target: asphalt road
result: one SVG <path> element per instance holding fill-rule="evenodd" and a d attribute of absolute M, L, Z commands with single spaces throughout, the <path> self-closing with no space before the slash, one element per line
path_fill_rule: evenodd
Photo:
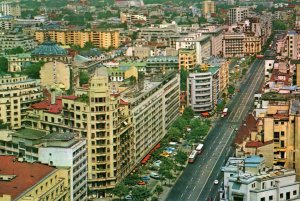
<path fill-rule="evenodd" d="M 264 64 L 263 60 L 255 60 L 240 87 L 240 92 L 236 94 L 228 104 L 229 112 L 227 117 L 218 119 L 205 140 L 202 154 L 198 156 L 194 164 L 189 164 L 184 171 L 170 192 L 166 200 L 169 201 L 205 201 L 210 197 L 212 197 L 214 201 L 219 200 L 218 196 L 218 192 L 223 176 L 220 169 L 228 158 L 233 152 L 232 144 L 235 134 L 234 129 L 239 127 L 245 118 L 253 104 L 254 96 L 253 96 L 263 82 L 263 76 Z M 214 184 L 215 178 L 220 181 L 219 185 Z"/>

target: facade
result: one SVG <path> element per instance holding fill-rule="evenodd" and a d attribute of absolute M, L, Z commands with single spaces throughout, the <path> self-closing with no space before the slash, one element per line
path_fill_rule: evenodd
<path fill-rule="evenodd" d="M 2 31 L 4 32 L 0 32 L 0 52 L 5 52 L 3 51 L 19 47 L 23 48 L 23 50 L 28 51 L 34 49 L 37 45 L 37 44 L 33 37 L 26 35 L 22 33 L 16 32 L 10 32 Z"/>
<path fill-rule="evenodd" d="M 289 59 L 293 59 L 295 60 L 300 58 L 300 49 L 299 51 L 300 43 L 300 35 L 295 31 L 288 31 L 288 32 L 286 36 L 286 43 L 285 45 L 287 56 Z"/>
<path fill-rule="evenodd" d="M 39 42 L 37 43 L 42 43 L 49 37 L 51 41 L 62 44 L 63 45 L 79 45 L 80 47 L 84 47 L 85 43 L 90 42 L 95 46 L 95 47 L 109 49 L 107 48 L 118 48 L 119 46 L 119 31 L 117 30 L 94 30 L 90 31 L 72 30 L 39 30 L 35 32 L 35 39 Z"/>
<path fill-rule="evenodd" d="M 4 1 L 0 3 L 0 14 L 3 16 L 8 16 L 21 17 L 21 8 L 18 1 Z"/>
<path fill-rule="evenodd" d="M 0 164 L 1 173 L 0 186 L 0 200 L 7 201 L 39 200 L 67 201 L 71 200 L 70 199 L 69 191 L 70 185 L 68 182 L 68 169 L 57 169 L 53 167 L 38 163 L 30 163 L 20 160 L 14 156 L 0 156 L 1 163 Z"/>
<path fill-rule="evenodd" d="M 246 19 L 249 15 L 249 8 L 247 7 L 236 7 L 234 8 L 230 8 L 229 11 L 229 23 L 230 25 L 235 23 L 240 22 Z"/>
<path fill-rule="evenodd" d="M 300 198 L 299 190 L 300 184 L 296 181 L 296 177 L 295 170 L 275 167 L 265 167 L 264 159 L 258 156 L 250 156 L 245 158 L 229 158 L 226 164 L 222 169 L 224 173 L 224 188 L 220 194 L 220 201 L 239 200 L 249 201 L 256 200 L 261 200 L 259 201 L 268 200 L 299 200 Z"/>
<path fill-rule="evenodd" d="M 74 134 L 70 133 L 52 133 L 43 137 L 43 146 L 39 147 L 38 160 L 42 163 L 54 166 L 58 168 L 63 167 L 68 167 L 70 175 L 70 200 L 75 201 L 83 201 L 87 200 L 87 162 L 86 145 L 86 141 L 81 139 L 75 139 Z"/>
<path fill-rule="evenodd" d="M 244 47 L 244 50 L 243 51 L 245 55 L 255 55 L 255 54 L 260 52 L 261 51 L 262 43 L 261 45 L 261 40 L 260 38 L 255 36 L 254 36 L 249 35 L 245 36 L 243 43 Z"/>
<path fill-rule="evenodd" d="M 223 32 L 223 28 L 218 27 L 214 26 L 209 26 L 205 28 L 200 30 L 200 31 L 203 35 L 207 35 L 210 36 L 211 46 L 211 55 L 214 56 L 218 56 L 222 54 L 222 48 Z"/>
<path fill-rule="evenodd" d="M 0 77 L 0 120 L 2 120 L 4 124 L 8 124 L 9 127 L 13 129 L 21 128 L 23 119 L 26 113 L 26 111 L 32 103 L 39 101 L 43 96 L 42 92 L 40 88 L 40 84 L 38 80 L 29 79 L 27 76 L 20 76 L 12 77 L 11 75 L 8 75 Z"/>
<path fill-rule="evenodd" d="M 205 112 L 210 111 L 213 109 L 214 105 L 214 90 L 218 89 L 218 86 L 214 86 L 215 84 L 218 85 L 218 81 L 216 82 L 214 81 L 218 80 L 219 70 L 219 68 L 209 67 L 206 71 L 189 73 L 188 81 L 187 86 L 187 102 L 192 109 L 197 113 Z M 216 95 L 219 92 L 215 92 Z M 215 79 L 213 77 L 218 78 L 214 80 Z"/>
<path fill-rule="evenodd" d="M 204 15 L 211 14 L 216 12 L 216 8 L 215 3 L 214 1 L 207 1 L 207 0 L 203 2 L 203 11 Z"/>
<path fill-rule="evenodd" d="M 230 57 L 243 57 L 244 55 L 244 38 L 245 38 L 244 34 L 240 33 L 225 33 L 223 39 L 223 57 L 227 58 Z"/>
<path fill-rule="evenodd" d="M 177 71 L 178 69 L 178 57 L 170 56 L 157 56 L 155 57 L 149 57 L 146 62 L 146 72 L 156 74 L 162 72 L 163 74 L 167 72 L 168 71 Z"/>
<path fill-rule="evenodd" d="M 23 69 L 22 68 L 26 63 L 31 61 L 31 54 L 29 53 L 21 53 L 23 54 L 9 55 L 5 55 L 5 57 L 8 61 L 8 71 L 11 72 L 19 72 Z"/>
<path fill-rule="evenodd" d="M 196 50 L 194 49 L 179 49 L 178 57 L 179 69 L 189 70 L 193 70 L 196 65 Z"/>
<path fill-rule="evenodd" d="M 9 17 L 0 17 L 0 29 L 3 30 L 11 30 L 13 27 L 13 19 Z"/>
<path fill-rule="evenodd" d="M 202 35 L 198 33 L 199 34 L 191 34 L 187 36 L 181 38 L 177 40 L 176 41 L 176 50 L 183 49 L 195 49 L 196 51 L 196 63 L 198 64 L 202 64 L 209 59 L 211 55 L 211 51 L 210 36 L 202 36 Z"/>

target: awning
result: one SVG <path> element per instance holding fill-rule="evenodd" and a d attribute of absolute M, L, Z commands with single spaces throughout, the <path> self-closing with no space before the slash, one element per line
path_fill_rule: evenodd
<path fill-rule="evenodd" d="M 141 162 L 141 164 L 146 164 L 149 159 L 150 159 L 151 155 L 149 154 L 147 154 L 143 159 Z"/>
<path fill-rule="evenodd" d="M 209 116 L 209 113 L 207 112 L 202 112 L 201 115 L 204 116 Z"/>
<path fill-rule="evenodd" d="M 160 148 L 160 143 L 158 143 L 149 153 L 151 154 L 156 150 L 159 148 Z"/>

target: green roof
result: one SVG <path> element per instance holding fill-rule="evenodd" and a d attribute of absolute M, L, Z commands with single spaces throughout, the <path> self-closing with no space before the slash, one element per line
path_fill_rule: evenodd
<path fill-rule="evenodd" d="M 60 47 L 55 43 L 51 41 L 47 41 L 43 43 L 34 50 L 32 51 L 32 55 L 37 56 L 63 56 L 67 55 L 68 52 L 64 49 Z"/>
<path fill-rule="evenodd" d="M 214 74 L 218 71 L 220 67 L 216 66 L 212 66 L 214 67 L 208 67 L 208 71 L 212 73 L 213 74 Z"/>
<path fill-rule="evenodd" d="M 47 133 L 44 131 L 42 131 L 26 128 L 18 130 L 12 135 L 14 136 L 23 138 L 32 140 L 39 139 L 43 138 Z"/>
<path fill-rule="evenodd" d="M 232 189 L 234 189 L 239 190 L 241 185 L 240 183 L 235 183 L 237 182 L 233 183 Z"/>
<path fill-rule="evenodd" d="M 171 62 L 178 63 L 178 57 L 176 56 L 157 56 L 153 57 L 149 57 L 147 60 L 147 62 Z"/>

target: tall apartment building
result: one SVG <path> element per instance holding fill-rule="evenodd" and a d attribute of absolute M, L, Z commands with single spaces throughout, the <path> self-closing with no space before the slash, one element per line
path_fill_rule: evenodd
<path fill-rule="evenodd" d="M 5 52 L 3 51 L 19 47 L 23 48 L 23 50 L 28 51 L 34 49 L 36 46 L 37 48 L 37 43 L 34 39 L 34 38 L 25 34 L 21 32 L 6 31 L 2 31 L 1 33 L 0 31 L 0 52 Z"/>
<path fill-rule="evenodd" d="M 216 8 L 215 3 L 214 1 L 207 0 L 203 2 L 203 11 L 204 15 L 211 14 L 216 12 Z"/>
<path fill-rule="evenodd" d="M 211 55 L 214 56 L 218 56 L 222 54 L 222 48 L 223 32 L 223 28 L 215 26 L 208 26 L 201 29 L 197 31 L 201 33 L 205 36 L 206 35 L 210 36 L 211 46 Z"/>
<path fill-rule="evenodd" d="M 225 33 L 223 39 L 223 57 L 227 58 L 228 57 L 243 57 L 244 55 L 244 39 L 245 37 L 243 33 Z"/>
<path fill-rule="evenodd" d="M 62 201 L 70 201 L 69 189 L 70 187 L 68 173 L 69 169 L 58 169 L 51 166 L 46 165 L 38 163 L 31 163 L 20 160 L 14 156 L 0 156 L 1 163 L 0 164 L 1 173 L 0 174 L 0 200 L 7 201 L 41 200 Z"/>
<path fill-rule="evenodd" d="M 179 49 L 178 57 L 179 69 L 189 70 L 193 70 L 195 68 L 196 64 L 196 50 L 194 49 Z"/>
<path fill-rule="evenodd" d="M 40 100 L 43 95 L 40 86 L 39 81 L 37 80 L 30 79 L 26 76 L 15 76 L 8 75 L 0 77 L 0 119 L 4 124 L 8 124 L 9 127 L 13 129 L 21 128 L 23 119 L 26 114 L 26 112 L 31 104 Z"/>
<path fill-rule="evenodd" d="M 229 11 L 229 23 L 230 25 L 235 23 L 240 22 L 247 18 L 249 15 L 249 8 L 247 7 L 236 7 L 234 8 L 230 8 Z"/>
<path fill-rule="evenodd" d="M 117 30 L 93 30 L 89 31 L 89 30 L 84 31 L 80 30 L 39 30 L 35 32 L 35 39 L 40 43 L 42 43 L 49 37 L 51 41 L 53 41 L 59 43 L 63 45 L 78 45 L 83 48 L 86 42 L 91 42 L 94 46 L 107 49 L 111 47 L 114 48 L 118 48 L 119 46 L 119 31 Z"/>
<path fill-rule="evenodd" d="M 21 17 L 21 8 L 19 4 L 19 1 L 4 1 L 0 3 L 0 14 L 3 16 L 8 16 L 10 15 L 16 17 Z"/>
<path fill-rule="evenodd" d="M 144 80 L 144 85 L 140 77 L 138 91 L 134 91 L 130 88 L 123 93 L 119 93 L 118 84 L 114 82 L 109 82 L 109 77 L 106 68 L 98 68 L 90 80 L 88 89 L 76 89 L 75 96 L 66 96 L 54 98 L 33 105 L 32 110 L 28 115 L 27 122 L 27 126 L 32 128 L 55 132 L 64 132 L 71 131 L 80 133 L 81 137 L 87 138 L 88 165 L 88 182 L 89 198 L 100 198 L 106 196 L 107 192 L 120 182 L 161 139 L 165 134 L 168 127 L 174 120 L 179 112 L 179 75 L 175 73 L 172 77 L 168 76 L 164 79 L 156 80 L 152 81 Z M 154 79 L 160 77 L 154 75 Z M 146 125 L 141 122 L 148 122 Z"/>
<path fill-rule="evenodd" d="M 300 49 L 299 51 L 300 45 L 300 34 L 295 31 L 288 31 L 287 36 L 286 34 L 286 39 L 285 50 L 289 59 L 291 59 L 295 60 L 300 58 Z"/>
<path fill-rule="evenodd" d="M 195 49 L 196 51 L 196 63 L 198 64 L 202 64 L 209 59 L 211 55 L 211 51 L 210 36 L 202 36 L 201 33 L 196 33 L 198 34 L 189 34 L 188 36 L 182 37 L 177 40 L 176 41 L 176 50 L 183 49 Z"/>
<path fill-rule="evenodd" d="M 221 190 L 220 197 L 221 201 L 237 200 L 237 201 L 241 200 L 248 201 L 257 200 L 263 201 L 282 200 L 299 200 L 300 196 L 299 190 L 300 184 L 296 180 L 296 175 L 295 170 L 275 167 L 266 167 L 264 162 L 264 158 L 257 156 L 251 156 L 244 158 L 229 158 L 226 164 L 222 169 L 224 173 L 224 189 Z"/>

